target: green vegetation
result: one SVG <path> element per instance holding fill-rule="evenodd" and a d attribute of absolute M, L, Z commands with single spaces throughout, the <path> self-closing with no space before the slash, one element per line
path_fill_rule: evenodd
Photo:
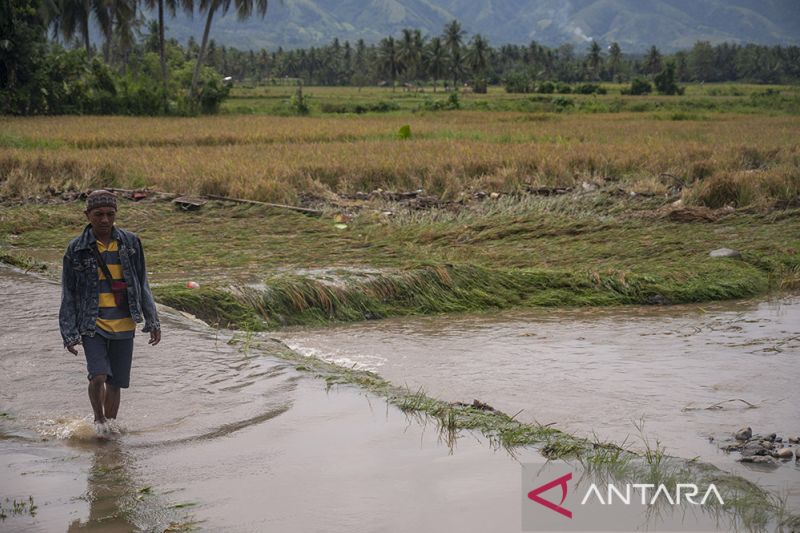
<path fill-rule="evenodd" d="M 163 202 L 122 203 L 119 224 L 140 234 L 147 244 L 148 260 L 158 300 L 222 327 L 253 329 L 371 319 L 402 315 L 461 312 L 527 306 L 562 306 L 683 303 L 746 297 L 797 286 L 800 273 L 797 209 L 756 212 L 723 210 L 661 209 L 656 199 L 618 199 L 597 193 L 553 198 L 530 197 L 522 200 L 487 200 L 456 213 L 402 209 L 389 219 L 379 215 L 387 205 L 364 202 L 359 216 L 340 229 L 340 215 L 333 209 L 320 219 L 256 206 L 232 206 L 212 201 L 198 212 L 182 212 Z M 5 207 L 0 215 L 0 247 L 4 260 L 28 267 L 35 260 L 57 265 L 66 242 L 83 227 L 81 208 L 73 203 L 47 206 L 22 205 Z M 741 259 L 708 257 L 709 250 L 725 246 L 741 251 Z M 199 291 L 183 287 L 189 279 L 202 283 Z"/>
<path fill-rule="evenodd" d="M 16 499 L 10 500 L 6 497 L 4 502 L 0 502 L 0 521 L 4 520 L 10 516 L 28 515 L 32 517 L 35 517 L 37 513 L 38 507 L 34 502 L 33 496 L 29 496 L 27 500 L 23 499 L 19 500 Z"/>

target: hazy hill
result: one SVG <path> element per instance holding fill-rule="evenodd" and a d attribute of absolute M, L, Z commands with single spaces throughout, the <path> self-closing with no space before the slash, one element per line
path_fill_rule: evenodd
<path fill-rule="evenodd" d="M 243 48 L 295 48 L 329 43 L 334 37 L 354 42 L 361 37 L 371 43 L 407 27 L 418 28 L 428 35 L 439 34 L 447 21 L 457 18 L 469 34 L 482 33 L 493 44 L 538 42 L 553 46 L 569 42 L 580 45 L 594 39 L 605 45 L 617 40 L 626 51 L 641 51 L 653 43 L 665 51 L 689 47 L 697 40 L 748 42 L 767 44 L 800 44 L 800 0 L 336 0 L 271 0 L 267 18 L 238 22 L 232 13 L 215 19 L 211 36 L 218 43 Z M 182 17 L 168 22 L 168 33 L 184 42 L 191 34 L 200 41 L 204 17 L 196 14 L 193 20 Z"/>

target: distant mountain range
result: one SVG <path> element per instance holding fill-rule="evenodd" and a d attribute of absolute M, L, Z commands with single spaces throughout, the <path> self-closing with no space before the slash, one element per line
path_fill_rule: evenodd
<path fill-rule="evenodd" d="M 593 39 L 605 46 L 616 40 L 625 52 L 640 52 L 654 44 L 665 52 L 689 48 L 697 41 L 800 45 L 800 0 L 338 0 L 271 0 L 266 18 L 255 17 L 240 23 L 233 12 L 214 20 L 211 36 L 217 43 L 244 49 L 298 48 L 328 44 L 336 37 L 353 43 L 361 38 L 371 44 L 404 28 L 420 29 L 425 35 L 439 35 L 447 22 L 457 18 L 469 35 L 481 33 L 495 46 L 508 43 L 526 44 L 534 40 L 551 47 L 573 42 L 579 49 Z M 191 34 L 200 41 L 205 18 L 202 14 L 191 19 L 183 16 L 168 21 L 168 35 L 185 42 Z"/>

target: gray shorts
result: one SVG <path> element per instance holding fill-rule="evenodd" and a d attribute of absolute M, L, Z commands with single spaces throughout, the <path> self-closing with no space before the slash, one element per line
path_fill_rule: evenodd
<path fill-rule="evenodd" d="M 95 376 L 103 374 L 107 375 L 107 383 L 119 388 L 129 388 L 133 349 L 133 338 L 116 340 L 108 339 L 96 333 L 93 337 L 82 336 L 82 343 L 87 364 L 88 376 L 89 381 Z"/>

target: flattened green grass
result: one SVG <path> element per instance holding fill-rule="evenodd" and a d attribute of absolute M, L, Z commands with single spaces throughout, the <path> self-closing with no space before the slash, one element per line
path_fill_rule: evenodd
<path fill-rule="evenodd" d="M 119 224 L 138 233 L 145 243 L 150 273 L 161 301 L 226 327 L 254 329 L 295 324 L 316 324 L 418 314 L 446 313 L 528 306 L 562 306 L 678 303 L 749 297 L 796 285 L 800 264 L 800 209 L 762 213 L 732 213 L 713 222 L 671 222 L 652 216 L 652 205 L 596 195 L 561 199 L 559 205 L 543 199 L 494 209 L 490 206 L 453 215 L 439 212 L 381 217 L 369 207 L 343 230 L 339 228 L 332 217 L 313 218 L 287 211 L 210 202 L 198 212 L 181 212 L 165 202 L 121 203 Z M 84 226 L 81 204 L 35 205 L 4 206 L 0 215 L 0 252 L 7 262 L 59 265 L 65 244 Z M 723 246 L 741 251 L 742 259 L 710 258 L 708 252 Z M 198 281 L 204 289 L 195 293 L 184 288 L 188 280 Z"/>

